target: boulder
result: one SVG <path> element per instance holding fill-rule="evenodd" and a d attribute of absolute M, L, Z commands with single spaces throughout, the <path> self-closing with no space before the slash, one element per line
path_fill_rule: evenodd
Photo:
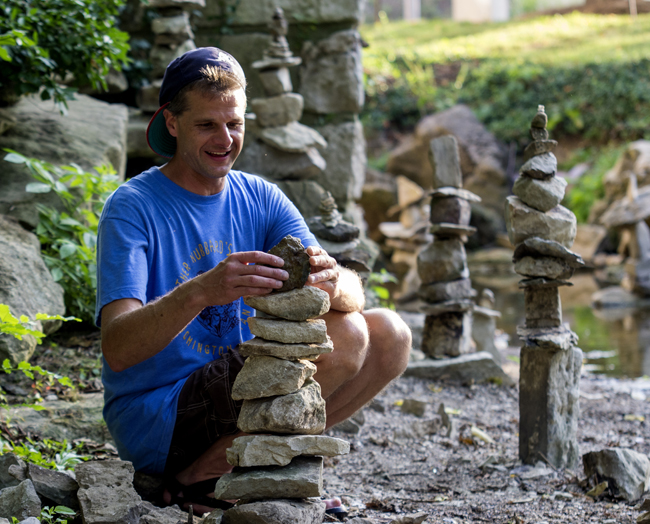
<path fill-rule="evenodd" d="M 91 461 L 78 464 L 75 468 L 75 475 L 80 487 L 78 491 L 78 497 L 84 524 L 138 524 L 142 511 L 142 500 L 133 487 L 133 481 L 134 469 L 131 463 L 118 460 L 111 460 L 107 461 Z"/>
<path fill-rule="evenodd" d="M 302 321 L 322 315 L 328 311 L 330 306 L 329 295 L 324 291 L 312 286 L 306 286 L 283 293 L 273 294 L 262 296 L 253 296 L 245 297 L 244 302 L 248 305 L 265 313 L 288 320 L 298 321 Z"/>
<path fill-rule="evenodd" d="M 252 334 L 263 339 L 279 342 L 287 344 L 298 343 L 318 344 L 327 342 L 327 327 L 325 321 L 321 319 L 313 319 L 302 322 L 298 322 L 256 317 L 252 317 L 248 319 L 248 325 Z"/>
<path fill-rule="evenodd" d="M 41 507 L 41 502 L 38 496 L 31 480 L 26 479 L 16 486 L 5 488 L 0 493 L 0 517 L 10 519 L 14 516 L 21 521 L 33 517 L 40 517 Z"/>
<path fill-rule="evenodd" d="M 40 243 L 35 235 L 26 231 L 13 219 L 0 215 L 0 286 L 0 304 L 7 304 L 14 317 L 27 316 L 32 320 L 35 329 L 41 330 L 47 334 L 54 332 L 60 325 L 60 321 L 34 321 L 36 313 L 44 313 L 52 315 L 63 315 L 65 311 L 62 287 L 54 281 L 40 255 Z M 36 339 L 30 335 L 23 336 L 21 340 L 5 334 L 0 339 L 0 362 L 8 358 L 14 366 L 19 362 L 30 358 L 36 346 Z"/>
<path fill-rule="evenodd" d="M 623 448 L 607 448 L 602 450 L 588 453 L 582 456 L 586 476 L 596 475 L 599 482 L 607 481 L 614 494 L 619 497 L 630 501 L 634 501 L 640 498 L 650 487 L 650 461 L 647 456 L 632 450 Z"/>
<path fill-rule="evenodd" d="M 303 388 L 292 394 L 266 399 L 244 400 L 238 421 L 238 428 L 245 433 L 258 433 L 305 434 L 310 435 L 319 434 L 324 431 L 326 422 L 325 403 L 321 396 L 319 383 L 309 379 Z"/>
<path fill-rule="evenodd" d="M 234 400 L 253 399 L 288 394 L 299 390 L 307 379 L 311 378 L 316 373 L 316 365 L 306 360 L 298 361 L 292 361 L 266 356 L 254 356 L 246 359 L 243 368 L 237 376 L 233 385 L 231 395 Z"/>
<path fill-rule="evenodd" d="M 329 336 L 327 342 L 319 344 L 289 344 L 276 342 L 259 338 L 254 338 L 246 342 L 240 344 L 238 348 L 242 356 L 246 357 L 259 356 L 269 356 L 291 360 L 315 360 L 320 354 L 333 352 L 333 344 Z"/>
<path fill-rule="evenodd" d="M 358 31 L 353 29 L 336 32 L 317 43 L 308 41 L 304 43 L 301 55 L 303 60 L 300 72 L 300 93 L 305 97 L 305 111 L 322 114 L 335 113 L 360 113 L 364 102 L 363 71 L 361 57 L 361 37 Z"/>
<path fill-rule="evenodd" d="M 285 436 L 275 435 L 256 435 L 236 438 L 227 450 L 228 461 L 231 465 L 243 467 L 270 466 L 284 466 L 289 464 L 294 457 L 301 456 L 336 456 L 349 453 L 350 447 L 349 443 L 341 439 L 331 437 L 314 435 Z"/>
<path fill-rule="evenodd" d="M 320 153 L 316 148 L 311 147 L 300 153 L 291 153 L 282 151 L 270 146 L 259 140 L 254 139 L 247 143 L 246 147 L 236 161 L 235 168 L 246 172 L 263 176 L 273 181 L 286 180 L 301 180 L 314 178 L 321 174 L 326 167 L 326 162 Z"/>
<path fill-rule="evenodd" d="M 326 149 L 321 152 L 326 162 L 327 166 L 322 174 L 318 175 L 315 179 L 325 190 L 330 192 L 342 213 L 346 211 L 350 202 L 360 198 L 365 178 L 366 154 L 366 147 L 362 124 L 356 116 L 352 122 L 326 124 L 315 128 L 325 139 L 329 145 Z"/>
<path fill-rule="evenodd" d="M 63 117 L 50 101 L 43 101 L 37 96 L 24 97 L 15 105 L 5 110 L 19 122 L 0 137 L 0 149 L 9 148 L 28 157 L 35 157 L 57 165 L 76 163 L 87 171 L 98 165 L 109 163 L 113 166 L 122 181 L 124 177 L 126 164 L 126 147 L 128 112 L 126 106 L 118 104 L 109 104 L 84 95 L 76 95 L 75 100 L 68 101 L 68 114 Z M 38 220 L 37 203 L 63 208 L 58 198 L 54 193 L 26 193 L 25 186 L 34 180 L 22 164 L 3 162 L 0 172 L 0 213 L 12 216 L 31 227 L 36 227 Z"/>
<path fill-rule="evenodd" d="M 321 497 L 323 485 L 322 473 L 323 463 L 323 457 L 297 457 L 286 467 L 273 466 L 253 469 L 245 468 L 237 468 L 231 473 L 223 475 L 217 483 L 215 490 L 215 498 L 222 500 L 237 499 L 252 500 L 269 499 Z"/>
<path fill-rule="evenodd" d="M 564 196 L 567 183 L 565 179 L 560 177 L 554 176 L 544 180 L 540 180 L 522 174 L 515 182 L 513 188 L 513 193 L 529 206 L 542 212 L 549 211 L 561 203 Z"/>
<path fill-rule="evenodd" d="M 516 245 L 531 237 L 537 237 L 558 242 L 567 248 L 571 247 L 575 238 L 577 229 L 577 221 L 575 215 L 570 211 L 562 206 L 558 206 L 547 212 L 543 213 L 526 205 L 517 196 L 509 196 L 506 201 L 506 209 L 505 216 L 509 239 L 512 244 Z"/>
<path fill-rule="evenodd" d="M 299 120 L 302 115 L 303 107 L 303 97 L 295 93 L 288 93 L 266 98 L 255 98 L 250 101 L 250 105 L 252 112 L 256 114 L 258 126 L 265 127 L 282 126 Z"/>
<path fill-rule="evenodd" d="M 325 517 L 325 502 L 313 500 L 284 500 L 280 499 L 238 505 L 225 513 L 223 524 L 321 524 Z"/>

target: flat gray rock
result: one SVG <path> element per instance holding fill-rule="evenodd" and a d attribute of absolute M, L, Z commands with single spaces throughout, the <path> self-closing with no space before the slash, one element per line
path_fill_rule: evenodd
<path fill-rule="evenodd" d="M 262 84 L 265 94 L 270 97 L 291 92 L 293 88 L 288 67 L 283 67 L 278 69 L 272 69 L 259 72 L 259 78 Z"/>
<path fill-rule="evenodd" d="M 350 446 L 347 441 L 332 437 L 316 435 L 282 436 L 278 435 L 257 435 L 239 437 L 234 440 L 231 447 L 226 450 L 228 462 L 234 466 L 246 467 L 263 466 L 287 466 L 295 456 L 336 456 L 349 453 Z"/>
<path fill-rule="evenodd" d="M 62 505 L 76 510 L 80 508 L 77 496 L 78 484 L 72 477 L 62 472 L 57 471 L 44 468 L 35 464 L 27 463 L 27 476 L 31 480 L 38 495 L 54 502 L 58 505 Z"/>
<path fill-rule="evenodd" d="M 41 507 L 41 502 L 38 496 L 31 480 L 27 479 L 16 486 L 3 489 L 0 493 L 0 517 L 10 519 L 14 516 L 20 520 L 24 520 L 30 517 L 40 517 Z"/>
<path fill-rule="evenodd" d="M 417 294 L 426 302 L 433 303 L 470 298 L 476 295 L 476 291 L 471 286 L 472 284 L 470 278 L 464 278 L 450 281 L 431 284 L 421 286 Z"/>
<path fill-rule="evenodd" d="M 271 146 L 286 152 L 299 153 L 305 152 L 309 148 L 314 147 L 327 148 L 327 143 L 320 133 L 309 127 L 297 122 L 292 122 L 283 126 L 261 128 L 255 132 L 259 139 Z"/>
<path fill-rule="evenodd" d="M 514 268 L 518 274 L 529 277 L 543 277 L 553 279 L 567 279 L 573 277 L 574 270 L 568 263 L 561 259 L 550 257 L 536 257 L 526 256 L 517 261 Z"/>
<path fill-rule="evenodd" d="M 538 257 L 546 256 L 561 259 L 567 263 L 571 267 L 575 269 L 584 267 L 585 263 L 580 255 L 571 251 L 559 243 L 551 240 L 547 240 L 536 237 L 532 237 L 525 240 L 521 243 L 517 245 L 513 254 L 513 261 L 516 262 L 522 258 L 527 256 Z"/>
<path fill-rule="evenodd" d="M 427 356 L 435 358 L 455 357 L 475 351 L 475 345 L 471 336 L 472 312 L 451 312 L 435 315 L 426 315 L 421 349 Z"/>
<path fill-rule="evenodd" d="M 452 300 L 434 303 L 422 303 L 419 310 L 427 315 L 439 315 L 444 313 L 457 312 L 466 312 L 475 309 L 473 301 L 468 299 L 463 299 L 461 300 Z"/>
<path fill-rule="evenodd" d="M 289 344 L 298 343 L 319 344 L 327 342 L 327 329 L 325 321 L 321 319 L 313 319 L 301 322 L 255 317 L 251 317 L 248 321 L 248 325 L 252 334 L 263 339 Z"/>
<path fill-rule="evenodd" d="M 421 250 L 417 257 L 417 270 L 423 284 L 431 284 L 437 282 L 443 282 L 460 279 L 465 279 L 469 278 L 469 270 L 467 266 L 466 254 L 464 243 L 458 237 L 449 239 L 436 239 Z"/>
<path fill-rule="evenodd" d="M 301 118 L 303 109 L 303 97 L 296 93 L 286 93 L 280 95 L 267 98 L 255 98 L 250 101 L 250 105 L 252 112 L 256 114 L 258 126 L 265 127 L 282 126 L 297 121 Z"/>
<path fill-rule="evenodd" d="M 312 147 L 301 153 L 290 153 L 278 150 L 259 140 L 254 139 L 249 142 L 244 150 L 237 159 L 235 166 L 239 170 L 267 177 L 273 181 L 296 180 L 310 179 L 321 175 L 327 166 L 326 162 L 317 149 Z"/>
<path fill-rule="evenodd" d="M 261 356 L 270 356 L 290 360 L 314 360 L 320 355 L 324 353 L 329 353 L 333 351 L 333 342 L 328 338 L 328 342 L 320 344 L 290 344 L 282 343 L 266 340 L 259 338 L 254 338 L 246 342 L 241 343 L 238 348 L 243 357 Z"/>
<path fill-rule="evenodd" d="M 629 449 L 619 448 L 609 448 L 602 450 L 585 454 L 582 458 L 586 476 L 590 476 L 596 474 L 599 482 L 608 481 L 610 487 L 616 495 L 629 501 L 634 501 L 640 498 L 650 487 L 650 461 L 647 456 Z"/>
<path fill-rule="evenodd" d="M 439 237 L 462 236 L 472 236 L 477 230 L 475 227 L 450 223 L 436 223 L 431 225 L 429 231 Z"/>
<path fill-rule="evenodd" d="M 222 476 L 217 483 L 214 494 L 216 499 L 223 500 L 235 499 L 252 500 L 290 498 L 321 497 L 323 484 L 322 475 L 323 461 L 322 457 L 297 457 L 287 466 L 273 466 L 257 468 L 237 468 L 231 473 Z"/>
<path fill-rule="evenodd" d="M 471 206 L 470 202 L 459 197 L 444 197 L 442 198 L 432 198 L 430 209 L 430 221 L 432 224 L 441 223 L 451 223 L 463 226 L 468 226 L 471 218 Z"/>
<path fill-rule="evenodd" d="M 455 197 L 461 198 L 468 201 L 477 203 L 481 202 L 482 198 L 470 191 L 466 189 L 461 188 L 449 187 L 440 187 L 430 192 L 429 194 L 432 198 Z"/>
<path fill-rule="evenodd" d="M 302 321 L 320 316 L 329 311 L 330 305 L 329 295 L 324 291 L 312 286 L 305 286 L 305 287 L 293 290 L 283 293 L 272 294 L 263 296 L 253 296 L 245 297 L 244 301 L 247 305 L 273 316 L 279 317 L 287 320 Z"/>
<path fill-rule="evenodd" d="M 242 369 L 237 376 L 233 385 L 231 395 L 234 400 L 252 399 L 289 394 L 299 390 L 307 379 L 311 378 L 316 372 L 316 365 L 306 360 L 293 361 L 267 356 L 254 356 L 247 358 Z"/>
<path fill-rule="evenodd" d="M 557 158 L 551 153 L 543 153 L 543 154 L 532 157 L 521 167 L 520 172 L 521 174 L 525 174 L 533 178 L 542 179 L 546 179 L 555 175 L 557 171 Z"/>
<path fill-rule="evenodd" d="M 495 361 L 491 354 L 487 352 L 478 352 L 460 356 L 455 358 L 441 359 L 427 359 L 409 363 L 403 375 L 433 380 L 448 379 L 464 383 L 472 381 L 477 382 L 482 382 L 494 379 L 501 381 L 505 385 L 513 385 L 512 380 Z"/>
<path fill-rule="evenodd" d="M 309 380 L 299 391 L 291 394 L 266 399 L 244 400 L 237 424 L 240 430 L 246 433 L 266 433 L 318 435 L 324 431 L 326 423 L 325 401 L 321 396 L 320 385 L 313 380 Z"/>
<path fill-rule="evenodd" d="M 545 212 L 549 211 L 561 203 L 564 197 L 567 184 L 566 179 L 555 176 L 542 180 L 523 175 L 518 177 L 513 186 L 513 193 L 518 197 L 526 204 L 540 211 Z"/>
<path fill-rule="evenodd" d="M 239 505 L 227 511 L 223 519 L 224 524 L 321 524 L 325 516 L 325 503 L 319 500 L 284 500 L 270 500 Z"/>
<path fill-rule="evenodd" d="M 517 334 L 526 346 L 535 347 L 542 349 L 566 350 L 578 344 L 578 336 L 569 329 L 569 324 L 565 323 L 558 327 L 553 328 L 535 329 L 531 329 L 521 326 L 517 327 Z"/>
<path fill-rule="evenodd" d="M 558 145 L 557 141 L 545 139 L 541 139 L 536 139 L 525 148 L 524 153 L 524 162 L 528 161 L 532 157 L 546 153 L 552 153 Z M 538 127 L 533 129 L 539 129 Z"/>
<path fill-rule="evenodd" d="M 433 184 L 434 188 L 447 187 L 462 188 L 462 174 L 460 164 L 460 158 L 457 139 L 452 135 L 445 135 L 430 141 L 429 146 L 429 158 L 433 171 Z"/>
<path fill-rule="evenodd" d="M 516 245 L 529 238 L 536 237 L 557 242 L 569 249 L 573 243 L 577 232 L 577 221 L 575 215 L 570 211 L 562 206 L 558 206 L 547 212 L 543 213 L 525 204 L 516 196 L 510 196 L 506 200 L 505 222 L 511 244 Z"/>

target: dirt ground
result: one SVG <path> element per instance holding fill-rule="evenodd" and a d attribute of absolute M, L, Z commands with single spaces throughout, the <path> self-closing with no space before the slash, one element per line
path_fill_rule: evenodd
<path fill-rule="evenodd" d="M 581 464 L 575 471 L 557 471 L 545 465 L 522 466 L 518 459 L 518 388 L 491 384 L 465 385 L 402 377 L 393 383 L 362 411 L 364 420 L 358 433 L 352 434 L 333 429 L 328 433 L 351 441 L 350 455 L 326 460 L 324 487 L 329 495 L 341 497 L 349 510 L 348 519 L 365 516 L 383 524 L 413 512 L 427 512 L 429 523 L 567 523 L 627 524 L 635 522 L 640 501 L 629 503 L 612 499 L 607 492 L 595 500 L 585 495 L 584 474 Z M 581 380 L 580 419 L 578 437 L 581 454 L 611 446 L 630 448 L 645 454 L 650 453 L 650 432 L 647 419 L 650 414 L 650 379 L 613 379 L 584 373 Z M 40 347 L 31 362 L 50 370 L 65 373 L 76 383 L 81 394 L 101 389 L 97 365 L 100 353 L 98 333 L 55 336 L 55 346 Z M 14 373 L 0 376 L 0 382 L 7 392 L 10 403 L 29 401 L 35 393 L 29 382 Z M 444 404 L 458 431 L 454 438 L 443 436 L 438 413 L 440 404 Z M 407 399 L 415 399 L 427 403 L 422 416 L 402 412 L 400 405 Z M 40 391 L 42 396 L 70 396 L 66 391 L 56 388 Z M 507 371 L 515 376 L 518 370 L 514 362 L 508 361 Z M 473 426 L 494 442 L 483 441 Z M 517 355 L 517 348 L 507 348 L 509 356 Z"/>

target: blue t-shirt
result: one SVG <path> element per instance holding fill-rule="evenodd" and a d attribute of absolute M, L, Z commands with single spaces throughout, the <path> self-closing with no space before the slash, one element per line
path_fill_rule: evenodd
<path fill-rule="evenodd" d="M 134 298 L 145 304 L 166 294 L 180 284 L 214 267 L 231 253 L 251 250 L 267 251 L 288 234 L 300 238 L 305 246 L 318 245 L 297 209 L 277 187 L 255 176 L 230 170 L 224 191 L 212 196 L 201 196 L 185 190 L 167 178 L 159 169 L 154 167 L 133 178 L 116 190 L 106 203 L 99 224 L 98 249 L 98 289 L 96 307 L 96 324 L 101 326 L 101 307 L 117 299 Z M 122 458 L 133 462 L 135 469 L 160 474 L 164 469 L 175 423 L 178 397 L 187 376 L 251 337 L 246 320 L 255 312 L 240 299 L 230 304 L 205 308 L 169 345 L 156 355 L 119 373 L 112 371 L 104 360 L 102 376 L 105 389 L 104 417 Z"/>

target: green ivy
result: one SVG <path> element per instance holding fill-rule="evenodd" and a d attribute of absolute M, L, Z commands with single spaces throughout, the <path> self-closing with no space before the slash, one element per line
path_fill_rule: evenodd
<path fill-rule="evenodd" d="M 73 98 L 75 90 L 61 85 L 61 80 L 72 75 L 75 88 L 89 84 L 98 89 L 107 87 L 105 78 L 111 67 L 119 70 L 127 63 L 128 35 L 114 27 L 119 8 L 124 5 L 124 0 L 4 0 L 0 7 L 0 100 L 10 101 L 19 96 L 39 92 L 42 99 L 53 99 L 62 111 L 66 108 L 66 101 Z"/>
<path fill-rule="evenodd" d="M 38 204 L 40 220 L 35 232 L 41 243 L 41 254 L 55 281 L 63 286 L 66 307 L 69 313 L 89 323 L 93 322 L 97 284 L 96 259 L 97 227 L 102 210 L 107 198 L 120 184 L 119 179 L 112 167 L 106 165 L 94 168 L 94 172 L 86 172 L 77 165 L 58 166 L 32 158 L 28 158 L 13 151 L 5 150 L 10 153 L 4 157 L 6 161 L 24 165 L 36 181 L 26 185 L 26 191 L 33 193 L 47 193 L 53 191 L 60 199 L 64 207 L 63 211 Z"/>

